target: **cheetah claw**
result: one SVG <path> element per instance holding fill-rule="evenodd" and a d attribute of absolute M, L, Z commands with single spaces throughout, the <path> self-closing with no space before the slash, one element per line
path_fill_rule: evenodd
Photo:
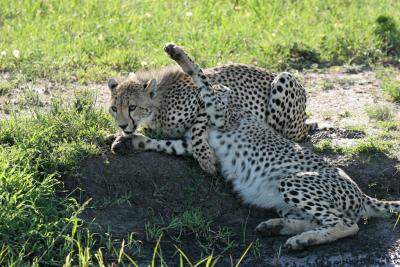
<path fill-rule="evenodd" d="M 120 136 L 112 143 L 111 147 L 111 151 L 115 154 L 125 154 L 132 150 L 133 149 L 132 142 L 132 138 L 130 137 Z"/>
<path fill-rule="evenodd" d="M 296 236 L 295 236 L 288 239 L 283 247 L 290 251 L 296 251 L 303 250 L 308 247 L 314 243 L 314 240 L 310 239 L 301 239 L 300 237 Z"/>
<path fill-rule="evenodd" d="M 182 53 L 179 53 L 182 51 L 179 51 L 179 47 L 173 43 L 167 43 L 164 47 L 164 51 L 168 54 L 170 58 L 176 61 L 176 60 L 180 60 L 182 57 Z"/>
<path fill-rule="evenodd" d="M 105 143 L 108 147 L 112 147 L 111 146 L 118 137 L 120 135 L 116 134 L 111 134 L 107 135 L 104 139 L 104 145 Z"/>
<path fill-rule="evenodd" d="M 263 236 L 274 236 L 281 235 L 280 232 L 282 230 L 283 226 L 281 225 L 271 225 L 266 222 L 261 222 L 255 229 L 256 233 L 259 234 Z"/>

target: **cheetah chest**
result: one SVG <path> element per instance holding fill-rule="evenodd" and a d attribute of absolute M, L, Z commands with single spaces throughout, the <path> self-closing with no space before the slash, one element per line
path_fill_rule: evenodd
<path fill-rule="evenodd" d="M 221 168 L 221 172 L 225 179 L 232 182 L 235 191 L 237 191 L 244 201 L 249 204 L 264 208 L 274 208 L 281 207 L 284 203 L 283 199 L 278 190 L 279 182 L 279 174 L 275 173 L 273 168 L 262 163 L 256 156 L 260 153 L 252 143 L 251 136 L 245 130 L 242 125 L 237 129 L 226 132 L 221 132 L 214 129 L 210 130 L 208 139 L 210 146 L 214 151 L 220 163 Z"/>

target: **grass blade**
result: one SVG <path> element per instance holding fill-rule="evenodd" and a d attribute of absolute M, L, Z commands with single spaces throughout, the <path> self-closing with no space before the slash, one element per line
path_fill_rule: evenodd
<path fill-rule="evenodd" d="M 251 243 L 250 244 L 241 256 L 239 260 L 235 266 L 236 267 L 240 266 L 240 264 L 243 260 L 246 255 L 252 246 L 253 244 L 253 242 Z"/>

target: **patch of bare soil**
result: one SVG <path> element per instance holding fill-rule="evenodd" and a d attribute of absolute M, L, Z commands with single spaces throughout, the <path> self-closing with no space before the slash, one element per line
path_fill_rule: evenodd
<path fill-rule="evenodd" d="M 308 98 L 307 109 L 311 115 L 311 120 L 316 121 L 322 126 L 333 126 L 341 128 L 360 126 L 365 126 L 367 134 L 371 134 L 376 132 L 372 125 L 367 113 L 367 109 L 379 106 L 385 106 L 391 109 L 396 119 L 400 120 L 400 105 L 388 102 L 381 88 L 381 82 L 373 71 L 365 71 L 354 73 L 349 73 L 342 69 L 327 72 L 319 73 L 312 72 L 299 74 L 300 79 L 308 92 Z"/>

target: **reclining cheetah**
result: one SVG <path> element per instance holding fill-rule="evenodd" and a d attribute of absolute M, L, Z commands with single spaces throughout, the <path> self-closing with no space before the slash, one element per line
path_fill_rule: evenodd
<path fill-rule="evenodd" d="M 361 217 L 374 216 L 386 216 L 391 211 L 400 212 L 400 201 L 380 201 L 365 195 L 344 171 L 338 168 L 331 166 L 316 154 L 281 136 L 266 123 L 253 114 L 231 100 L 233 91 L 226 87 L 211 85 L 202 71 L 185 53 L 182 49 L 172 44 L 167 44 L 165 48 L 166 53 L 181 66 L 186 73 L 190 74 L 197 87 L 205 104 L 207 116 L 209 117 L 210 129 L 208 135 L 208 141 L 221 165 L 221 171 L 224 177 L 233 183 L 234 188 L 241 196 L 245 202 L 263 208 L 272 208 L 276 209 L 281 218 L 273 219 L 260 223 L 256 229 L 268 235 L 293 235 L 284 245 L 289 249 L 298 250 L 308 246 L 330 242 L 347 236 L 356 234 L 359 229 L 357 223 Z"/>
<path fill-rule="evenodd" d="M 113 152 L 117 153 L 132 149 L 152 150 L 179 155 L 193 155 L 203 169 L 211 173 L 216 173 L 215 156 L 207 142 L 208 131 L 207 127 L 208 121 L 200 95 L 195 85 L 189 76 L 176 66 L 152 72 L 140 72 L 129 79 L 119 84 L 116 80 L 110 78 L 108 85 L 111 92 L 109 103 L 109 111 L 115 119 L 118 126 L 122 131 L 122 135 L 115 140 L 112 146 Z M 316 124 L 305 124 L 306 92 L 290 73 L 282 73 L 275 75 L 257 67 L 240 64 L 229 64 L 205 70 L 205 74 L 213 85 L 221 84 L 232 89 L 231 101 L 239 105 L 243 109 L 253 113 L 260 121 L 265 121 L 285 137 L 297 141 L 302 140 L 310 130 L 316 128 Z M 137 127 L 144 125 L 152 130 L 174 140 L 157 140 L 138 135 L 134 135 Z"/>

